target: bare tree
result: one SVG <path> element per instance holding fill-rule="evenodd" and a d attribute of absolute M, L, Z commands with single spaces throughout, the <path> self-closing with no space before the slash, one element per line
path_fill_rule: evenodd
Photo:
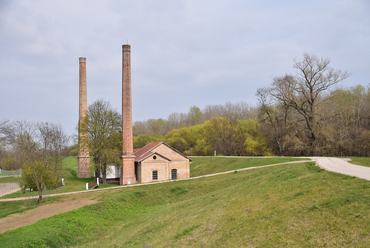
<path fill-rule="evenodd" d="M 279 102 L 296 110 L 304 120 L 306 124 L 307 135 L 309 143 L 310 154 L 314 155 L 316 151 L 319 125 L 321 115 L 320 108 L 330 98 L 328 92 L 337 84 L 348 77 L 348 74 L 339 70 L 335 70 L 329 66 L 330 60 L 327 58 L 319 58 L 313 55 L 304 54 L 302 61 L 294 60 L 294 67 L 297 72 L 293 75 L 287 74 L 281 77 L 274 78 L 272 85 L 269 89 L 269 93 Z"/>
<path fill-rule="evenodd" d="M 278 151 L 280 156 L 286 155 L 287 150 L 292 146 L 291 137 L 292 128 L 295 122 L 291 120 L 292 116 L 291 112 L 292 110 L 289 106 L 279 103 L 273 102 L 271 96 L 266 88 L 259 88 L 256 93 L 259 103 L 259 121 L 264 124 L 268 126 L 272 129 L 272 135 L 267 135 L 273 139 Z"/>
<path fill-rule="evenodd" d="M 8 143 L 13 148 L 18 160 L 22 165 L 24 172 L 22 175 L 28 175 L 27 179 L 23 178 L 23 180 L 24 186 L 32 184 L 37 188 L 39 194 L 38 203 L 39 205 L 42 201 L 42 194 L 45 186 L 54 186 L 60 175 L 62 167 L 62 154 L 68 142 L 69 138 L 63 131 L 61 126 L 47 122 L 45 123 L 34 123 L 23 121 L 15 121 L 7 126 L 4 131 L 6 135 Z M 24 182 L 24 181 L 31 180 L 31 182 Z"/>
<path fill-rule="evenodd" d="M 243 101 L 235 104 L 228 102 L 222 106 L 222 104 L 218 105 L 207 105 L 203 110 L 204 121 L 207 120 L 211 120 L 213 116 L 214 117 L 225 117 L 229 119 L 230 121 L 235 122 L 238 120 L 252 119 L 256 119 L 258 114 L 258 109 L 252 106 Z"/>
<path fill-rule="evenodd" d="M 195 106 L 191 106 L 188 114 L 189 124 L 190 126 L 195 125 L 202 124 L 204 122 L 203 119 L 203 114 L 201 110 L 196 106 L 194 105 Z"/>

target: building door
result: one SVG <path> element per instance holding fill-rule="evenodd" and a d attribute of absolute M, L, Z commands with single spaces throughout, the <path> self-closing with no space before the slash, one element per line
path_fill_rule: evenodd
<path fill-rule="evenodd" d="M 171 178 L 172 180 L 176 180 L 177 178 L 177 169 L 172 169 L 171 172 Z"/>

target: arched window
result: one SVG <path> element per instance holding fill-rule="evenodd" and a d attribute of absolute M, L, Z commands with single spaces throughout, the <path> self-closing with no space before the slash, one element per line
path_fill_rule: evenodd
<path fill-rule="evenodd" d="M 154 170 L 156 171 L 152 171 L 152 180 L 158 180 L 158 171 Z"/>
<path fill-rule="evenodd" d="M 177 169 L 172 169 L 171 172 L 171 178 L 172 180 L 176 180 L 177 178 Z"/>

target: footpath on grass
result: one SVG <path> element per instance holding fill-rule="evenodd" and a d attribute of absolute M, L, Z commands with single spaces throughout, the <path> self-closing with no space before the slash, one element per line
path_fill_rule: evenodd
<path fill-rule="evenodd" d="M 157 184 L 161 183 L 165 183 L 174 181 L 174 180 L 169 180 L 167 181 L 163 181 L 135 184 L 125 185 L 100 189 L 88 190 L 72 192 L 61 193 L 45 195 L 41 196 L 44 198 L 50 197 L 63 196 L 75 194 L 88 193 L 106 190 L 119 189 L 121 188 L 134 187 L 145 185 Z M 179 179 L 175 180 L 176 181 L 189 180 L 202 178 L 220 175 L 226 174 L 233 173 L 236 171 L 243 171 L 256 169 L 274 166 L 286 164 L 301 163 L 308 162 L 312 162 L 312 160 L 304 160 L 300 161 L 294 161 L 274 164 L 254 167 L 251 167 L 223 172 L 199 176 L 183 179 Z M 30 196 L 28 197 L 11 198 L 5 199 L 0 199 L 0 202 L 5 202 L 20 201 L 25 200 L 36 199 L 39 197 L 37 196 Z"/>

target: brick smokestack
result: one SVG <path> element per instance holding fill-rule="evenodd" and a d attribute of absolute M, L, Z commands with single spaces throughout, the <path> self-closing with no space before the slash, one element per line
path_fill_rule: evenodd
<path fill-rule="evenodd" d="M 80 56 L 79 61 L 79 125 L 78 131 L 79 139 L 79 144 L 78 165 L 78 169 L 77 176 L 80 178 L 91 178 L 90 167 L 90 161 L 88 144 L 88 135 L 87 131 L 81 130 L 81 126 L 80 124 L 83 120 L 87 114 L 87 94 L 86 71 L 86 58 Z"/>
<path fill-rule="evenodd" d="M 122 45 L 122 137 L 123 141 L 122 156 L 123 162 L 122 175 L 120 181 L 121 185 L 125 184 L 129 184 L 136 183 L 135 168 L 135 163 L 134 165 L 135 157 L 133 154 L 133 146 L 132 123 L 132 111 L 131 88 L 131 66 L 130 49 L 130 45 Z"/>

